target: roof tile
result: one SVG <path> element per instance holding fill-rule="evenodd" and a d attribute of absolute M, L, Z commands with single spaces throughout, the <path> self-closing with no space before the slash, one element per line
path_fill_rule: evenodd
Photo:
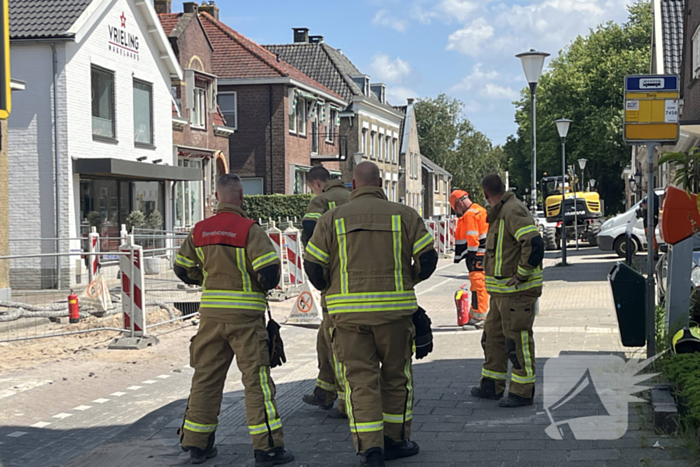
<path fill-rule="evenodd" d="M 675 74 L 680 74 L 682 67 L 683 39 L 685 0 L 661 0 L 661 17 L 663 40 L 663 47 L 664 69 L 666 73 Z"/>
<path fill-rule="evenodd" d="M 68 37 L 67 32 L 93 0 L 9 0 L 10 34 L 11 39 L 26 39 L 60 37 Z"/>

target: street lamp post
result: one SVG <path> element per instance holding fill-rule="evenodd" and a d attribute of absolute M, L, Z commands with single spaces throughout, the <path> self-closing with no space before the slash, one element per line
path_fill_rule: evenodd
<path fill-rule="evenodd" d="M 530 51 L 519 54 L 515 57 L 520 58 L 526 78 L 529 84 L 531 97 L 532 129 L 532 193 L 531 210 L 533 215 L 536 215 L 537 205 L 537 190 L 536 179 L 537 175 L 536 168 L 536 90 L 546 58 L 550 55 L 545 52 L 539 52 L 532 48 Z"/>
<path fill-rule="evenodd" d="M 568 119 L 560 119 L 555 121 L 558 132 L 561 138 L 562 150 L 562 181 L 561 185 L 562 193 L 562 201 L 560 209 L 561 213 L 561 237 L 562 259 L 562 263 L 565 267 L 567 264 L 567 245 L 566 224 L 564 204 L 566 193 L 566 156 L 565 141 L 572 121 Z"/>

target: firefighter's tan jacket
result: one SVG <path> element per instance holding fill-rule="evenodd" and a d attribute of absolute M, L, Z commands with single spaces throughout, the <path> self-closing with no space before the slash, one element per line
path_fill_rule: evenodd
<path fill-rule="evenodd" d="M 383 325 L 411 315 L 418 309 L 414 287 L 421 279 L 421 256 L 434 250 L 434 241 L 417 212 L 410 207 L 388 201 L 382 189 L 378 187 L 361 187 L 352 192 L 349 202 L 330 211 L 321 217 L 305 251 L 305 260 L 318 264 L 322 267 L 327 287 L 324 291 L 329 313 L 338 325 Z"/>
<path fill-rule="evenodd" d="M 203 284 L 203 289 L 200 310 L 201 316 L 221 323 L 240 323 L 249 322 L 260 318 L 266 310 L 265 291 L 259 280 L 258 272 L 275 264 L 279 275 L 280 260 L 275 248 L 262 227 L 247 217 L 245 211 L 234 205 L 218 204 L 217 215 L 197 223 L 181 247 L 176 258 L 175 265 L 184 268 L 190 279 Z"/>
<path fill-rule="evenodd" d="M 491 207 L 488 217 L 489 230 L 487 235 L 484 265 L 487 291 L 492 295 L 517 293 L 527 291 L 529 295 L 541 295 L 543 277 L 542 272 L 542 261 L 544 254 L 544 249 L 542 239 L 532 216 L 524 205 L 511 193 L 506 193 L 496 206 Z M 522 282 L 517 286 L 508 286 L 507 283 L 515 276 Z"/>
<path fill-rule="evenodd" d="M 344 183 L 340 180 L 334 180 L 327 182 L 322 193 L 311 200 L 302 219 L 304 229 L 302 237 L 303 243 L 306 245 L 313 232 L 315 225 L 324 213 L 338 206 L 348 202 L 350 194 Z"/>

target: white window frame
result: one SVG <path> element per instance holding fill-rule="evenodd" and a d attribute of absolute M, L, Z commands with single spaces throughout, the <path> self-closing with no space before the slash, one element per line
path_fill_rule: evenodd
<path fill-rule="evenodd" d="M 207 89 L 195 86 L 193 93 L 193 104 L 191 109 L 190 122 L 191 128 L 203 130 L 206 129 L 207 99 Z M 195 117 L 199 116 L 199 118 Z"/>
<path fill-rule="evenodd" d="M 336 126 L 337 114 L 337 110 L 331 109 L 329 113 L 329 119 L 326 125 L 326 136 L 325 141 L 331 144 L 335 142 L 334 135 L 335 130 Z"/>
<path fill-rule="evenodd" d="M 692 74 L 694 80 L 700 78 L 700 27 L 697 28 L 692 38 Z"/>
<path fill-rule="evenodd" d="M 434 193 L 439 194 L 440 192 L 440 186 L 441 178 L 436 174 L 434 174 L 433 177 L 434 177 L 433 181 L 434 185 Z"/>
<path fill-rule="evenodd" d="M 233 111 L 234 115 L 234 121 L 230 122 L 226 120 L 226 126 L 231 128 L 238 129 L 238 112 L 237 91 L 226 91 L 224 92 L 220 92 L 217 94 L 217 104 L 221 110 L 222 114 L 223 114 L 225 119 L 226 119 L 226 113 L 219 103 L 218 101 L 218 97 L 222 95 L 228 95 L 226 96 L 234 95 L 234 107 Z"/>
<path fill-rule="evenodd" d="M 368 134 L 368 129 L 364 128 L 363 130 L 362 128 L 362 140 L 361 144 L 362 148 L 362 151 L 365 156 L 368 155 L 368 140 L 367 142 Z"/>
<path fill-rule="evenodd" d="M 392 162 L 397 163 L 397 152 L 398 142 L 397 138 L 393 138 L 393 145 L 392 158 Z"/>
<path fill-rule="evenodd" d="M 297 132 L 297 115 L 298 111 L 297 106 L 294 106 L 294 108 L 293 112 L 289 114 L 289 121 L 290 125 L 289 132 L 291 134 L 296 134 Z M 292 122 L 293 124 L 293 129 L 291 126 Z M 298 106 L 298 101 L 297 104 Z"/>
<path fill-rule="evenodd" d="M 377 160 L 379 161 L 383 161 L 384 159 L 383 142 L 384 136 L 380 133 L 377 138 Z"/>
<path fill-rule="evenodd" d="M 296 109 L 298 122 L 296 126 L 297 134 L 301 136 L 306 136 L 307 132 L 307 118 L 306 99 L 302 98 L 298 98 Z"/>
<path fill-rule="evenodd" d="M 376 137 L 376 132 L 371 130 L 370 135 L 370 158 L 374 159 L 375 157 Z"/>

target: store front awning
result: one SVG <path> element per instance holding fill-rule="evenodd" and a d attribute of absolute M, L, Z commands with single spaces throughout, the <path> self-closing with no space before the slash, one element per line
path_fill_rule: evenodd
<path fill-rule="evenodd" d="M 137 179 L 141 180 L 160 181 L 195 181 L 202 180 L 202 169 L 156 164 L 145 162 L 137 162 L 113 158 L 100 158 L 98 159 L 78 159 L 74 161 L 74 171 L 80 175 L 107 178 Z"/>

